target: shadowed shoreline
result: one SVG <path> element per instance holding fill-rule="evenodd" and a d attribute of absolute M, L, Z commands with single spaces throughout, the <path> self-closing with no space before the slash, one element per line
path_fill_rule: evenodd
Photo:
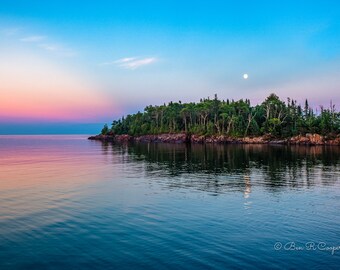
<path fill-rule="evenodd" d="M 142 142 L 147 143 L 151 142 L 158 143 L 175 143 L 179 144 L 184 143 L 201 144 L 205 143 L 212 144 L 269 144 L 292 145 L 329 145 L 340 146 L 340 137 L 335 137 L 322 136 L 318 134 L 312 134 L 300 135 L 284 139 L 274 137 L 269 135 L 265 135 L 256 137 L 245 137 L 239 138 L 222 135 L 209 136 L 199 135 L 194 135 L 183 133 L 176 133 L 172 134 L 147 135 L 137 136 L 133 136 L 125 134 L 121 135 L 103 135 L 101 134 L 89 137 L 88 140 L 94 140 L 118 143 L 135 142 Z"/>

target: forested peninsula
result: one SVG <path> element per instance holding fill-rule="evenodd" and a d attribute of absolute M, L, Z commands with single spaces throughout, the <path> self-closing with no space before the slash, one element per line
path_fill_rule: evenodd
<path fill-rule="evenodd" d="M 278 144 L 335 145 L 340 145 L 340 115 L 332 101 L 327 108 L 321 106 L 315 110 L 310 107 L 307 98 L 302 106 L 296 100 L 289 98 L 284 102 L 275 94 L 271 94 L 260 104 L 251 107 L 250 99 L 232 100 L 221 100 L 215 95 L 213 99 L 208 98 L 202 99 L 197 103 L 172 102 L 158 106 L 148 106 L 141 112 L 127 116 L 113 122 L 111 127 L 105 125 L 99 135 L 92 136 L 88 139 L 97 140 L 119 142 L 135 141 L 140 142 L 200 143 L 274 143 Z"/>

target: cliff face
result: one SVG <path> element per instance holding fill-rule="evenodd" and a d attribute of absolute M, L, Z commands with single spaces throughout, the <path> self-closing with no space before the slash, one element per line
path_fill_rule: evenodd
<path fill-rule="evenodd" d="M 340 136 L 332 139 L 322 136 L 318 134 L 312 134 L 300 135 L 296 136 L 286 139 L 276 139 L 269 135 L 266 135 L 257 137 L 253 137 L 235 138 L 223 135 L 206 136 L 198 135 L 191 135 L 183 133 L 179 133 L 177 134 L 170 134 L 148 135 L 137 136 L 135 137 L 128 135 L 98 135 L 89 137 L 90 140 L 97 140 L 104 141 L 121 143 L 132 142 L 144 142 L 167 143 L 205 143 L 228 144 L 278 144 L 301 145 L 340 145 Z"/>

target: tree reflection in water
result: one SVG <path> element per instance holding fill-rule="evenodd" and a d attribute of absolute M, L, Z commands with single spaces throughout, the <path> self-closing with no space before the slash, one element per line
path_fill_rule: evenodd
<path fill-rule="evenodd" d="M 317 185 L 337 185 L 340 174 L 340 147 L 318 146 L 292 146 L 270 145 L 223 145 L 201 144 L 187 145 L 183 144 L 145 143 L 122 145 L 103 143 L 103 153 L 109 154 L 111 148 L 111 153 L 130 165 L 138 164 L 137 169 L 153 181 L 158 181 L 169 189 L 180 188 L 191 188 L 208 192 L 214 194 L 238 190 L 244 192 L 244 197 L 248 198 L 253 186 L 262 186 L 271 191 L 279 191 L 283 188 L 308 188 Z M 133 169 L 128 165 L 127 168 Z"/>

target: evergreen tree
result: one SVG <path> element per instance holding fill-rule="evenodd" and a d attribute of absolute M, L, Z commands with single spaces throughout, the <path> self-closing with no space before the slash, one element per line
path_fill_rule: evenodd
<path fill-rule="evenodd" d="M 126 134 L 135 135 L 185 132 L 194 134 L 209 135 L 221 134 L 231 136 L 254 136 L 266 134 L 271 134 L 277 137 L 286 137 L 309 133 L 332 134 L 337 136 L 340 132 L 340 113 L 336 111 L 334 104 L 331 103 L 329 110 L 322 107 L 320 113 L 316 112 L 310 107 L 307 99 L 305 100 L 303 109 L 294 99 L 288 98 L 286 103 L 280 100 L 278 96 L 274 94 L 270 94 L 262 104 L 252 107 L 249 99 L 234 101 L 233 99 L 219 100 L 215 93 L 214 99 L 207 98 L 201 99 L 199 103 L 194 103 L 170 102 L 166 105 L 156 106 L 149 105 L 141 112 L 123 117 L 112 122 L 111 130 L 106 124 L 102 130 L 102 134 Z"/>

